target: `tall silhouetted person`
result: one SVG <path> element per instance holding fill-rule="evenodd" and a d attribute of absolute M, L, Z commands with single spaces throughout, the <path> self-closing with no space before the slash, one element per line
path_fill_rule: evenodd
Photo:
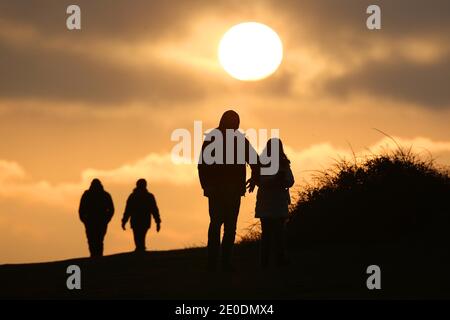
<path fill-rule="evenodd" d="M 218 128 L 205 135 L 205 140 L 202 146 L 202 151 L 198 166 L 199 178 L 205 196 L 208 197 L 210 222 L 208 233 L 208 269 L 212 271 L 216 269 L 219 255 L 221 226 L 224 225 L 224 231 L 221 249 L 221 261 L 223 269 L 229 271 L 233 270 L 231 262 L 232 248 L 234 244 L 237 222 L 240 206 L 241 196 L 245 195 L 246 189 L 246 163 L 250 163 L 251 156 L 255 160 L 258 156 L 244 135 L 238 131 L 240 121 L 239 116 L 235 111 L 229 110 L 222 115 Z M 210 144 L 215 141 L 218 133 L 223 139 L 221 155 L 210 150 Z M 255 162 L 251 163 L 252 177 L 257 173 Z M 234 152 L 227 157 L 227 145 L 233 147 Z M 253 192 L 255 179 L 251 179 L 249 191 Z M 237 135 L 231 139 L 227 137 L 227 131 Z M 244 143 L 244 148 L 239 148 L 239 140 Z M 219 157 L 212 161 L 211 156 Z M 239 157 L 245 161 L 238 161 Z M 228 158 L 233 161 L 226 161 Z"/>
<path fill-rule="evenodd" d="M 107 226 L 114 213 L 114 207 L 112 199 L 109 193 L 105 191 L 102 184 L 99 179 L 94 179 L 91 183 L 90 188 L 84 192 L 80 201 L 79 214 L 80 220 L 84 223 L 91 257 L 98 257 L 103 255 L 103 243 L 107 230 Z"/>
<path fill-rule="evenodd" d="M 125 231 L 126 222 L 130 219 L 131 228 L 133 229 L 134 240 L 136 248 L 136 252 L 142 252 L 146 250 L 146 235 L 151 225 L 151 217 L 153 217 L 156 223 L 156 229 L 159 233 L 161 221 L 156 201 L 154 195 L 147 190 L 147 183 L 145 179 L 139 179 L 136 184 L 136 187 L 128 198 L 122 221 L 122 227 Z"/>
<path fill-rule="evenodd" d="M 263 153 L 271 155 L 271 161 L 278 161 L 278 169 L 276 173 L 271 175 L 265 175 L 261 174 L 257 182 L 258 188 L 255 215 L 256 218 L 260 218 L 262 231 L 261 240 L 261 264 L 263 268 L 267 267 L 270 260 L 270 256 L 274 253 L 276 263 L 281 266 L 287 262 L 285 247 L 285 222 L 288 215 L 288 207 L 290 203 L 290 199 L 289 188 L 293 186 L 294 182 L 294 178 L 290 166 L 290 161 L 284 152 L 282 142 L 277 138 L 272 138 L 267 143 L 267 145 Z M 276 153 L 275 149 L 279 153 L 275 158 L 272 153 Z M 261 165 L 261 170 L 264 166 L 265 165 Z M 276 144 L 275 148 L 271 147 Z"/>

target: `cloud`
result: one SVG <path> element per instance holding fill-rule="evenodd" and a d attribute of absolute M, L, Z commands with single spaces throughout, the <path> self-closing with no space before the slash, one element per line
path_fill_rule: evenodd
<path fill-rule="evenodd" d="M 163 1 L 154 1 L 136 0 L 131 2 L 124 0 L 115 0 L 105 3 L 87 0 L 79 0 L 75 2 L 81 8 L 82 32 L 84 37 L 97 39 L 105 37 L 125 40 L 134 40 L 145 37 L 154 40 L 171 35 L 180 35 L 192 18 L 201 13 L 202 9 L 208 6 L 208 2 L 196 0 L 186 1 L 177 1 L 173 0 Z M 68 32 L 65 25 L 65 21 L 67 17 L 66 8 L 74 1 L 30 0 L 25 3 L 8 1 L 0 3 L 0 18 L 16 21 L 49 36 L 67 36 Z"/>
<path fill-rule="evenodd" d="M 330 79 L 326 82 L 324 90 L 328 93 L 343 97 L 347 97 L 352 94 L 365 94 L 369 96 L 373 96 L 384 97 L 411 103 L 418 105 L 425 105 L 438 109 L 450 107 L 450 92 L 448 89 L 448 83 L 450 83 L 450 55 L 442 61 L 432 64 L 418 64 L 406 61 L 400 61 L 396 60 L 391 62 L 380 61 L 369 62 L 361 67 L 341 76 Z"/>
<path fill-rule="evenodd" d="M 397 145 L 398 145 L 404 148 L 408 148 L 410 147 L 413 152 L 423 153 L 424 150 L 433 153 L 450 152 L 450 141 L 435 141 L 431 139 L 424 137 L 418 137 L 411 139 L 404 138 L 400 137 L 393 137 L 393 139 L 385 137 L 376 143 L 371 146 L 370 149 L 376 152 L 377 151 L 385 148 L 393 150 L 397 149 Z"/>
<path fill-rule="evenodd" d="M 221 96 L 271 96 L 295 99 L 304 96 L 343 98 L 354 93 L 362 93 L 372 96 L 409 102 L 436 110 L 449 106 L 449 95 L 443 87 L 448 80 L 446 76 L 449 66 L 449 46 L 446 41 L 450 28 L 450 3 L 444 0 L 436 0 L 431 3 L 417 0 L 377 1 L 382 9 L 382 30 L 373 33 L 365 28 L 366 8 L 372 1 L 272 1 L 137 1 L 132 3 L 117 0 L 102 4 L 91 1 L 78 1 L 82 10 L 83 28 L 81 32 L 68 32 L 64 26 L 65 10 L 70 1 L 4 2 L 0 4 L 0 13 L 3 31 L 0 41 L 1 58 L 0 95 L 4 98 L 36 98 L 44 100 L 97 103 L 105 105 L 122 104 L 134 101 L 169 105 Z M 250 18 L 270 24 L 281 34 L 286 46 L 285 60 L 277 74 L 259 83 L 231 83 L 219 72 L 215 54 L 215 47 L 225 26 Z M 427 60 L 428 64 L 421 64 L 421 59 Z"/>
<path fill-rule="evenodd" d="M 25 172 L 17 163 L 3 160 L 0 160 L 0 182 L 3 182 L 13 180 L 21 179 L 25 176 Z"/>
<path fill-rule="evenodd" d="M 0 96 L 7 99 L 14 98 L 33 98 L 45 100 L 50 99 L 64 101 L 96 103 L 100 105 L 114 105 L 127 102 L 142 101 L 154 104 L 196 100 L 204 97 L 205 91 L 200 76 L 181 68 L 176 69 L 156 61 L 146 68 L 138 70 L 123 65 L 104 62 L 78 54 L 48 50 L 40 48 L 28 48 L 24 50 L 19 47 L 10 46 L 0 42 L 0 50 L 2 54 L 0 58 Z"/>
<path fill-rule="evenodd" d="M 191 184 L 197 177 L 196 166 L 192 164 L 176 164 L 172 162 L 172 158 L 170 154 L 166 154 L 162 155 L 153 153 L 133 163 L 127 164 L 112 170 L 106 170 L 88 169 L 82 172 L 82 181 L 88 181 L 96 177 L 109 182 L 109 183 L 122 184 L 128 184 L 136 182 L 137 179 L 142 178 L 147 178 L 150 183 L 180 185 Z"/>
<path fill-rule="evenodd" d="M 66 183 L 55 185 L 53 185 L 44 180 L 40 181 L 33 181 L 32 179 L 19 164 L 12 162 L 0 161 L 0 198 L 5 199 L 13 199 L 13 200 L 25 203 L 32 203 L 38 205 L 47 205 L 61 207 L 72 207 L 72 203 L 76 198 L 80 185 L 71 183 Z"/>
<path fill-rule="evenodd" d="M 64 3 L 50 2 L 47 6 L 40 2 L 31 2 L 25 11 L 21 3 L 0 4 L 0 14 L 5 16 L 0 22 L 0 49 L 3 53 L 0 59 L 0 96 L 4 99 L 27 99 L 55 100 L 64 103 L 96 103 L 100 105 L 122 105 L 134 102 L 168 106 L 202 100 L 208 97 L 242 92 L 261 95 L 281 95 L 289 93 L 292 76 L 290 72 L 278 73 L 262 83 L 241 83 L 230 79 L 221 68 L 216 57 L 216 45 L 224 31 L 221 19 L 228 14 L 242 14 L 254 7 L 254 4 L 240 5 L 236 2 L 209 2 L 199 1 L 179 2 L 158 2 L 138 1 L 131 4 L 126 1 L 109 2 L 108 9 L 90 1 L 78 3 L 86 15 L 88 27 L 78 33 L 67 31 L 61 21 L 65 14 Z M 213 18 L 208 18 L 207 10 Z M 173 36 L 168 36 L 168 29 Z"/>
<path fill-rule="evenodd" d="M 80 192 L 88 186 L 93 178 L 99 178 L 106 184 L 113 186 L 129 186 L 134 184 L 138 178 L 146 178 L 151 185 L 161 185 L 183 187 L 189 188 L 194 184 L 199 183 L 195 164 L 175 164 L 170 154 L 160 154 L 152 153 L 144 157 L 110 170 L 92 169 L 82 170 L 80 182 L 52 184 L 44 180 L 40 181 L 34 181 L 19 164 L 12 162 L 0 161 L 0 196 L 6 198 L 71 208 L 77 203 Z M 338 148 L 329 143 L 318 143 L 302 150 L 295 150 L 286 145 L 286 151 L 292 162 L 293 168 L 297 175 L 303 179 L 308 180 L 309 176 L 316 170 L 326 169 L 337 159 L 342 157 L 352 159 L 353 157 L 351 150 Z M 436 141 L 423 137 L 409 139 L 394 137 L 395 141 L 400 145 L 406 147 L 411 146 L 413 151 L 420 153 L 426 157 L 430 151 L 433 155 L 450 152 L 450 141 Z M 397 149 L 396 143 L 389 138 L 385 137 L 363 150 L 357 151 L 357 156 L 362 157 L 385 150 Z"/>
<path fill-rule="evenodd" d="M 88 169 L 84 170 L 81 174 L 81 180 L 77 182 L 69 182 L 53 184 L 45 180 L 35 181 L 25 171 L 19 164 L 12 162 L 0 161 L 0 197 L 17 199 L 21 201 L 72 208 L 76 202 L 77 203 L 80 192 L 88 186 L 93 178 L 98 178 L 106 184 L 120 186 L 128 186 L 132 185 L 140 178 L 146 178 L 150 184 L 181 186 L 188 185 L 194 182 L 197 177 L 196 165 L 181 165 L 173 163 L 170 154 L 163 154 L 163 155 L 152 153 L 143 158 L 131 163 L 125 164 L 117 168 L 110 170 Z"/>
<path fill-rule="evenodd" d="M 293 35 L 308 36 L 308 40 L 313 41 L 322 47 L 329 49 L 333 47 L 339 49 L 351 46 L 355 47 L 362 46 L 380 37 L 385 37 L 394 41 L 403 38 L 420 38 L 432 35 L 440 35 L 443 39 L 450 30 L 450 3 L 445 0 L 424 1 L 420 0 L 400 0 L 394 1 L 386 0 L 340 1 L 328 0 L 306 1 L 284 1 L 281 5 L 280 1 L 268 0 L 269 4 L 277 14 L 282 14 L 284 19 L 287 19 Z M 371 4 L 377 4 L 381 7 L 382 29 L 378 32 L 369 31 L 366 27 L 366 20 L 368 16 L 365 9 Z M 330 51 L 330 54 L 335 54 L 335 51 Z"/>
<path fill-rule="evenodd" d="M 309 55 L 315 54 L 313 61 L 322 61 L 326 66 L 312 79 L 319 89 L 313 93 L 317 96 L 330 96 L 341 99 L 353 94 L 364 94 L 371 98 L 406 102 L 435 111 L 450 107 L 450 95 L 446 87 L 450 80 L 450 51 L 447 39 L 450 31 L 450 2 L 443 0 L 429 2 L 417 0 L 383 1 L 375 1 L 381 7 L 382 17 L 382 29 L 378 31 L 369 31 L 365 25 L 367 15 L 365 9 L 374 1 L 344 1 L 320 0 L 318 1 L 287 1 L 280 5 L 270 2 L 276 12 L 285 18 L 285 24 L 290 26 L 287 31 L 289 35 L 288 44 L 294 49 L 303 46 L 310 49 L 304 51 Z M 308 86 L 307 81 L 302 86 Z"/>

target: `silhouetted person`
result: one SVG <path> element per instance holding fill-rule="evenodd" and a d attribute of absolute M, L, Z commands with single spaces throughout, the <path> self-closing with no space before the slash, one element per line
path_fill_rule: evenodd
<path fill-rule="evenodd" d="M 136 187 L 128 198 L 122 221 L 122 227 L 125 231 L 125 226 L 129 218 L 132 230 L 133 230 L 134 240 L 136 248 L 136 252 L 142 252 L 146 250 L 146 235 L 151 225 L 151 217 L 153 217 L 156 223 L 157 231 L 159 233 L 161 221 L 158 209 L 154 195 L 147 190 L 147 183 L 145 179 L 139 179 L 136 184 Z"/>
<path fill-rule="evenodd" d="M 89 246 L 89 249 L 91 257 L 99 257 L 103 255 L 103 243 L 107 230 L 107 226 L 114 213 L 114 207 L 112 199 L 109 193 L 105 191 L 99 179 L 94 179 L 91 183 L 90 188 L 84 192 L 80 201 L 79 214 L 80 220 L 84 223 Z"/>
<path fill-rule="evenodd" d="M 221 226 L 224 225 L 224 232 L 222 242 L 222 253 L 221 260 L 223 269 L 230 271 L 233 269 L 231 262 L 231 256 L 235 238 L 237 220 L 239 212 L 241 196 L 245 195 L 246 189 L 246 165 L 252 157 L 256 161 L 258 158 L 256 152 L 242 133 L 238 131 L 240 121 L 239 116 L 235 111 L 229 110 L 224 113 L 220 121 L 219 127 L 205 135 L 205 140 L 202 146 L 202 152 L 198 166 L 199 177 L 201 185 L 204 191 L 204 195 L 208 197 L 210 222 L 208 233 L 208 269 L 212 271 L 216 269 L 219 255 Z M 224 161 L 217 161 L 205 163 L 208 157 L 208 146 L 215 141 L 214 134 L 222 134 L 223 140 L 223 157 L 219 157 Z M 234 140 L 227 139 L 226 129 L 236 134 L 244 144 L 244 155 L 240 154 L 237 137 L 231 138 Z M 234 142 L 234 155 L 232 163 L 226 163 L 227 155 L 227 144 Z M 252 176 L 257 173 L 257 164 L 251 164 L 252 172 Z M 250 192 L 252 192 L 255 186 L 253 178 L 250 183 Z M 241 155 L 245 161 L 238 163 L 238 159 Z M 219 156 L 219 153 L 212 152 L 213 155 Z"/>
<path fill-rule="evenodd" d="M 287 263 L 285 248 L 285 222 L 288 215 L 288 207 L 290 203 L 290 199 L 289 188 L 293 186 L 294 182 L 294 178 L 290 166 L 290 161 L 284 152 L 282 142 L 277 138 L 273 138 L 268 141 L 266 148 L 262 153 L 272 154 L 272 143 L 278 144 L 279 157 L 278 158 L 279 164 L 277 173 L 272 175 L 265 175 L 261 174 L 257 182 L 258 188 L 255 215 L 256 218 L 260 218 L 262 231 L 261 240 L 261 264 L 263 268 L 267 267 L 269 263 L 271 254 L 275 254 L 276 264 L 281 265 Z M 261 165 L 261 170 L 264 166 L 265 165 Z"/>

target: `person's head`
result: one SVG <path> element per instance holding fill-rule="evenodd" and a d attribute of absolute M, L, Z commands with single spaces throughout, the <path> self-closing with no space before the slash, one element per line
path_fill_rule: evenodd
<path fill-rule="evenodd" d="M 139 179 L 136 183 L 136 188 L 140 190 L 146 189 L 147 187 L 147 182 L 146 180 L 141 178 L 142 179 Z"/>
<path fill-rule="evenodd" d="M 286 154 L 285 154 L 282 141 L 278 138 L 272 138 L 268 140 L 268 141 L 265 148 L 266 148 L 267 155 L 272 158 L 272 152 L 273 154 L 274 152 L 273 157 L 276 157 L 278 152 L 278 159 L 281 161 L 288 161 L 289 163 L 289 160 Z"/>
<path fill-rule="evenodd" d="M 229 129 L 237 130 L 239 128 L 240 120 L 239 116 L 236 112 L 232 110 L 227 110 L 222 116 L 220 120 L 219 126 L 219 130 L 220 129 L 224 130 Z"/>
<path fill-rule="evenodd" d="M 91 184 L 89 189 L 93 191 L 98 191 L 103 190 L 103 186 L 101 182 L 98 178 L 96 178 L 92 180 Z"/>
<path fill-rule="evenodd" d="M 262 169 L 261 174 L 266 175 L 272 175 L 277 173 L 280 166 L 287 163 L 289 164 L 290 162 L 284 151 L 282 142 L 278 137 L 269 139 L 263 152 L 260 157 L 260 160 L 262 164 Z"/>

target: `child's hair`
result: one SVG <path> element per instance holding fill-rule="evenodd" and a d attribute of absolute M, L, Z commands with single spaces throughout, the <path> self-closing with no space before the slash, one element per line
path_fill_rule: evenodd
<path fill-rule="evenodd" d="M 284 151 L 283 145 L 282 141 L 278 138 L 272 138 L 267 141 L 267 143 L 264 152 L 267 156 L 271 156 L 272 148 L 272 143 L 276 143 L 278 144 L 279 162 L 280 164 L 285 163 L 291 164 L 290 163 L 290 161 Z"/>

